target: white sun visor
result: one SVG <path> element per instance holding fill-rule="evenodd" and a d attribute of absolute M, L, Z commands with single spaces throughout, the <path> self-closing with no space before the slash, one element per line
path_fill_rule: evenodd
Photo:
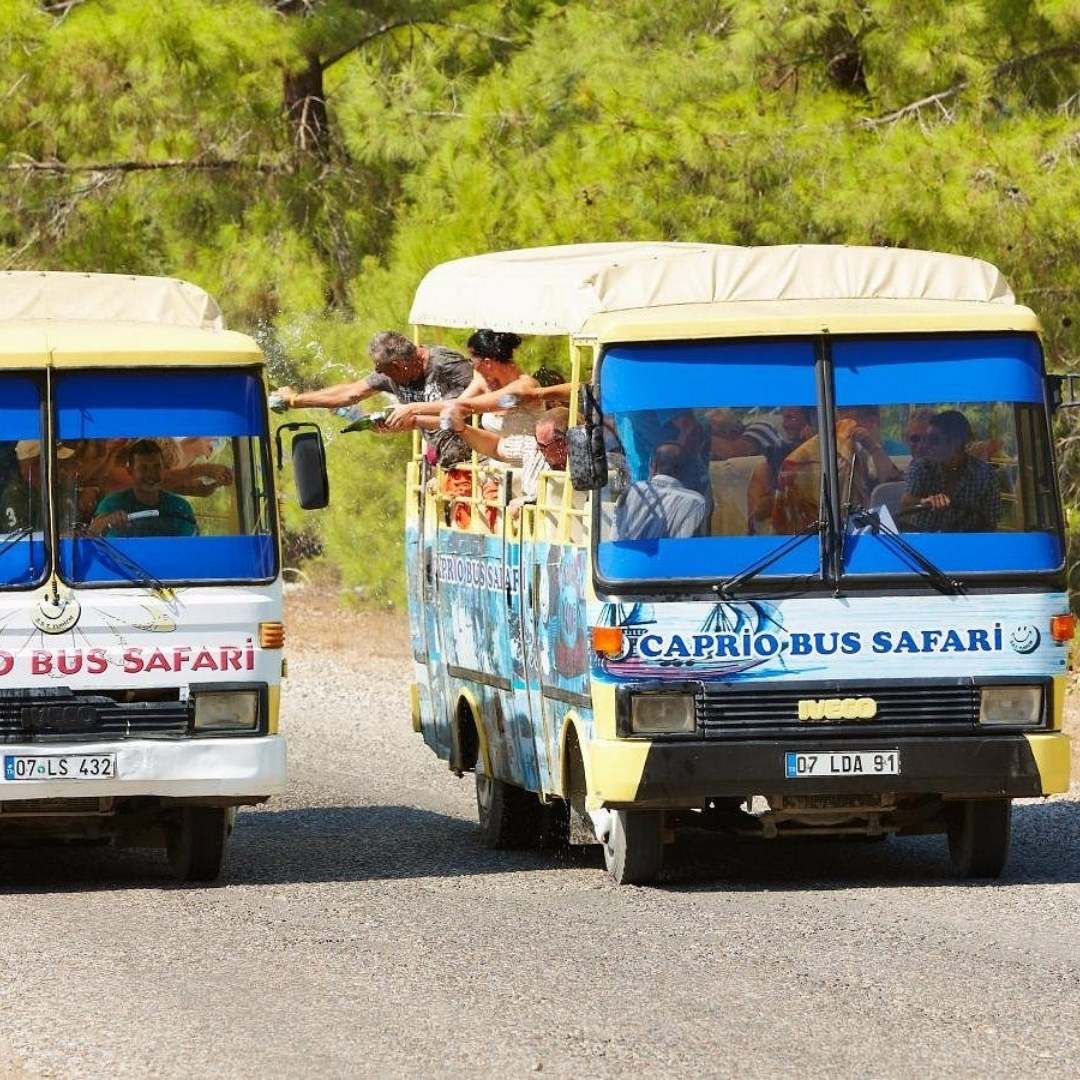
<path fill-rule="evenodd" d="M 0 320 L 37 320 L 145 323 L 217 330 L 224 329 L 224 321 L 217 303 L 198 286 L 172 278 L 71 272 L 4 271 L 0 273 Z"/>
<path fill-rule="evenodd" d="M 574 245 L 499 252 L 446 262 L 430 271 L 419 285 L 410 315 L 411 324 L 455 328 L 483 327 L 528 334 L 576 334 L 590 317 L 605 312 L 637 310 L 675 305 L 772 301 L 902 300 L 935 303 L 943 301 L 1014 305 L 1015 299 L 1000 271 L 985 261 L 956 255 L 891 248 L 799 245 L 750 248 L 705 244 L 657 242 Z"/>

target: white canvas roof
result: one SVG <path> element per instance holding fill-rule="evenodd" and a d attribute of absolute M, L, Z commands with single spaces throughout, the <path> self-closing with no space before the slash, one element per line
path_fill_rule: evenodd
<path fill-rule="evenodd" d="M 66 272 L 0 271 L 0 322 L 11 320 L 45 320 L 146 323 L 214 330 L 224 330 L 224 320 L 217 304 L 202 288 L 173 278 Z"/>
<path fill-rule="evenodd" d="M 955 255 L 890 248 L 799 245 L 747 248 L 723 245 L 657 242 L 572 245 L 499 252 L 451 261 L 431 269 L 418 287 L 409 320 L 414 324 L 457 328 L 480 327 L 534 334 L 574 334 L 593 316 L 602 313 L 689 304 L 887 300 L 925 302 L 929 310 L 941 302 L 1014 305 L 1016 300 L 999 270 L 985 261 Z"/>

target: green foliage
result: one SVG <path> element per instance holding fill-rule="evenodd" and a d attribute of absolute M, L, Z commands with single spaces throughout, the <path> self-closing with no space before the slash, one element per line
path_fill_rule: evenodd
<path fill-rule="evenodd" d="M 1080 348 L 1072 305 L 1080 290 L 1080 9 L 1074 0 L 700 0 L 661 6 L 646 0 L 409 0 L 285 2 L 281 0 L 91 0 L 54 19 L 29 0 L 9 0 L 0 10 L 0 164 L 57 161 L 65 166 L 175 160 L 221 167 L 7 173 L 0 197 L 0 266 L 47 266 L 178 274 L 210 288 L 237 327 L 259 331 L 279 380 L 317 385 L 363 374 L 366 341 L 377 328 L 403 325 L 416 282 L 439 261 L 489 249 L 591 240 L 669 238 L 749 244 L 801 242 L 866 243 L 942 249 L 980 256 L 1000 265 L 1019 296 L 1042 314 L 1051 367 L 1073 367 Z M 317 524 L 326 557 L 371 598 L 400 599 L 400 504 L 405 440 L 358 435 L 331 441 L 333 504 Z M 308 117 L 296 86 L 322 86 L 327 124 Z M 1071 469 L 1065 482 L 1072 505 L 1080 499 Z M 290 510 L 291 529 L 312 525 Z"/>

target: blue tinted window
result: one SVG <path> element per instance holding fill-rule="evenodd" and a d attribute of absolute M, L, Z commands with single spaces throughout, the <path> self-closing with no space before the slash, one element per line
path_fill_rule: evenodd
<path fill-rule="evenodd" d="M 735 575 L 777 549 L 788 537 L 811 529 L 818 517 L 821 485 L 813 343 L 806 340 L 673 343 L 615 346 L 605 353 L 600 372 L 601 405 L 605 414 L 610 483 L 602 494 L 601 534 L 597 557 L 599 573 L 607 580 L 721 578 Z M 814 573 L 818 565 L 818 543 L 810 534 L 806 541 L 766 571 L 764 576 Z"/>
<path fill-rule="evenodd" d="M 45 507 L 43 488 L 44 467 L 42 457 L 41 414 L 41 393 L 38 381 L 28 375 L 0 373 L 0 522 L 0 588 L 24 587 L 41 580 L 47 569 L 47 551 L 44 533 Z"/>
<path fill-rule="evenodd" d="M 60 534 L 59 563 L 64 579 L 78 583 L 135 581 L 162 582 L 267 579 L 276 573 L 276 547 L 270 498 L 263 385 L 256 373 L 224 370 L 157 371 L 61 372 L 55 387 L 58 433 L 69 459 L 60 464 L 57 497 Z"/>

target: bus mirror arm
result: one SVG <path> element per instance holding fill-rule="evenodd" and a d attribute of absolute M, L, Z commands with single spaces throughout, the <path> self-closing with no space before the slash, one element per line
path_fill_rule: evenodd
<path fill-rule="evenodd" d="M 1047 374 L 1046 378 L 1048 393 L 1048 399 L 1051 412 L 1055 412 L 1060 409 L 1080 408 L 1080 373 L 1062 373 L 1058 374 Z"/>
<path fill-rule="evenodd" d="M 329 501 L 329 486 L 327 474 L 325 448 L 321 431 L 316 424 L 308 422 L 295 422 L 280 425 L 275 432 L 275 445 L 278 470 L 283 467 L 283 431 L 294 432 L 291 442 L 291 454 L 298 501 L 301 508 L 306 510 L 321 509 L 327 506 Z"/>

